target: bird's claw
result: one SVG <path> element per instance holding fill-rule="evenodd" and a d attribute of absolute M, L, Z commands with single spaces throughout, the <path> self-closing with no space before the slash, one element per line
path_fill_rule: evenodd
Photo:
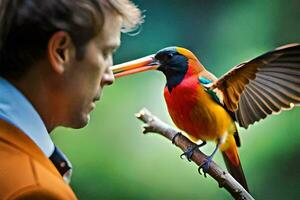
<path fill-rule="evenodd" d="M 195 150 L 205 145 L 206 143 L 206 141 L 204 141 L 200 144 L 194 145 L 189 147 L 184 153 L 180 155 L 180 157 L 182 160 L 184 155 L 188 160 L 190 162 L 191 162 L 191 158 Z"/>
<path fill-rule="evenodd" d="M 177 137 L 181 135 L 183 134 L 181 132 L 177 132 L 172 139 L 172 144 L 176 144 L 175 143 L 176 136 Z"/>
<path fill-rule="evenodd" d="M 182 160 L 184 155 L 190 163 L 191 162 L 191 158 L 195 149 L 199 146 L 195 145 L 190 147 L 185 151 L 185 152 L 180 155 L 180 157 Z"/>
<path fill-rule="evenodd" d="M 202 175 L 201 170 L 202 169 L 205 179 L 207 176 L 206 175 L 208 172 L 209 167 L 212 160 L 209 156 L 206 161 L 202 164 L 199 166 L 198 171 L 200 175 Z"/>

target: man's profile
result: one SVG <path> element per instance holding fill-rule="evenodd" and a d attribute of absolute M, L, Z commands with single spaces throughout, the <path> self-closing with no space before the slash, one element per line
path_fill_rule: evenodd
<path fill-rule="evenodd" d="M 77 128 L 83 127 L 89 122 L 90 113 L 101 96 L 104 87 L 113 83 L 114 79 L 111 69 L 112 63 L 112 54 L 120 44 L 120 31 L 127 32 L 143 22 L 140 10 L 130 0 L 0 0 L 0 157 L 1 161 L 0 170 L 0 199 L 77 199 L 72 190 L 66 182 L 70 179 L 71 165 L 62 153 L 55 147 L 48 134 L 58 126 Z"/>

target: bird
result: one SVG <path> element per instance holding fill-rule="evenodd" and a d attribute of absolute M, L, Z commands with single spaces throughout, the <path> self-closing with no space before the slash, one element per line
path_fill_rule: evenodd
<path fill-rule="evenodd" d="M 186 150 L 183 155 L 190 159 L 194 150 L 206 144 L 207 141 L 212 141 L 216 143 L 215 149 L 208 157 L 206 162 L 200 166 L 205 173 L 208 169 L 213 157 L 218 149 L 221 151 L 227 168 L 230 174 L 249 192 L 249 188 L 242 167 L 238 152 L 238 148 L 241 144 L 238 132 L 237 125 L 246 129 L 251 125 L 272 114 L 277 114 L 284 110 L 291 109 L 296 106 L 300 106 L 300 44 L 295 43 L 282 46 L 261 55 L 255 58 L 237 65 L 222 76 L 218 78 L 206 69 L 192 51 L 185 48 L 173 46 L 161 49 L 157 53 L 139 59 L 113 66 L 112 69 L 116 78 L 144 71 L 153 70 L 161 71 L 166 76 L 166 84 L 164 88 L 164 96 L 168 111 L 170 116 L 177 127 L 185 132 L 191 140 L 195 142 L 201 141 L 203 142 Z"/>

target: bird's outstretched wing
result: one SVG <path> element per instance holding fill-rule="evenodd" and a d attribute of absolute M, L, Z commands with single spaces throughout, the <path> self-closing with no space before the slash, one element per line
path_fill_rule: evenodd
<path fill-rule="evenodd" d="M 300 44 L 290 44 L 278 48 L 270 52 L 268 52 L 254 59 L 239 65 L 235 67 L 211 85 L 211 89 L 222 94 L 224 106 L 230 111 L 235 112 L 235 117 L 240 126 L 246 128 L 251 124 L 264 118 L 268 115 L 279 112 L 285 109 L 290 109 L 294 106 L 300 106 Z"/>

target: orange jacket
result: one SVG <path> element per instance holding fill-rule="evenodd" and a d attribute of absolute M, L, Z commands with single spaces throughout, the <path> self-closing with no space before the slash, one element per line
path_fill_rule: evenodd
<path fill-rule="evenodd" d="M 56 200 L 75 200 L 77 199 L 71 188 L 65 182 L 55 167 L 32 140 L 17 128 L 10 124 L 0 119 L 0 200 L 23 200 L 27 199 L 33 200 L 38 199 L 49 200 L 47 199 Z"/>

